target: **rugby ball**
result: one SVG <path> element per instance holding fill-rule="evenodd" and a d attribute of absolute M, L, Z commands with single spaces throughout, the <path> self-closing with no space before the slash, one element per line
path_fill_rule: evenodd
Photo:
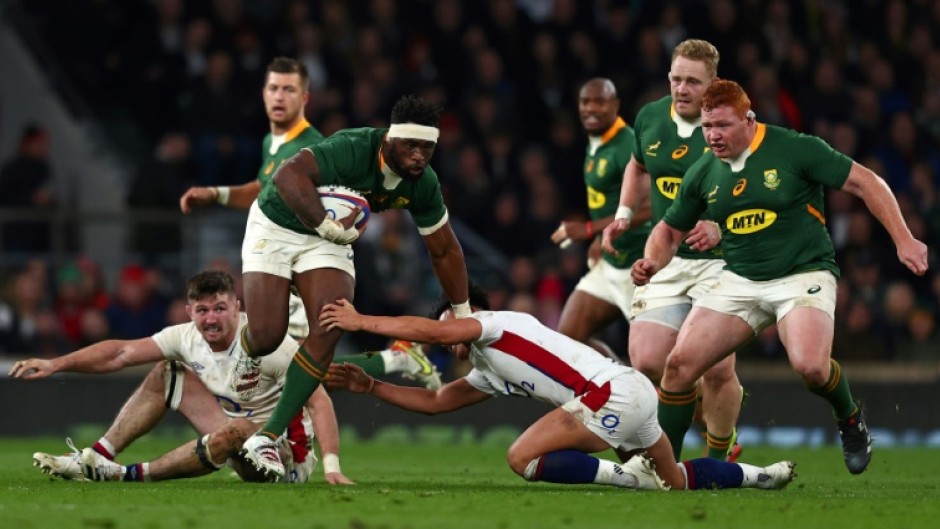
<path fill-rule="evenodd" d="M 335 220 L 339 220 L 349 215 L 352 210 L 356 207 L 362 208 L 359 214 L 356 218 L 355 226 L 360 232 L 364 230 L 366 226 L 371 213 L 368 202 L 363 195 L 353 189 L 341 186 L 320 186 L 318 189 L 321 201 L 326 211 L 327 217 Z"/>

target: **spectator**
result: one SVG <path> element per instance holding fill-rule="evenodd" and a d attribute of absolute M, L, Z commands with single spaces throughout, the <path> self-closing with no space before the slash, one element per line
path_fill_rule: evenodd
<path fill-rule="evenodd" d="M 50 216 L 56 204 L 51 171 L 48 159 L 50 151 L 50 135 L 44 127 L 37 125 L 29 125 L 22 130 L 15 156 L 0 168 L 0 187 L 3 191 L 0 195 L 0 208 L 18 208 L 35 212 L 44 212 Z M 47 252 L 51 250 L 51 227 L 48 220 L 11 220 L 3 223 L 2 237 L 4 251 L 33 252 Z"/>

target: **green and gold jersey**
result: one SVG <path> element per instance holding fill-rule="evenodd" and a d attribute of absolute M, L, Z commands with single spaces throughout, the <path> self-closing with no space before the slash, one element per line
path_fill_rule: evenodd
<path fill-rule="evenodd" d="M 269 204 L 274 200 L 282 203 L 272 180 L 274 173 L 279 166 L 295 155 L 303 148 L 324 141 L 324 136 L 306 120 L 303 120 L 287 132 L 283 143 L 272 154 L 271 149 L 274 136 L 270 133 L 263 139 L 263 159 L 257 178 L 261 186 L 260 192 L 257 200 L 263 211 L 268 214 L 264 205 Z"/>
<path fill-rule="evenodd" d="M 591 219 L 596 220 L 613 215 L 617 210 L 624 169 L 629 161 L 635 140 L 633 131 L 620 117 L 599 139 L 592 139 L 587 148 L 584 169 L 584 178 L 587 190 L 588 207 Z M 614 241 L 614 246 L 619 255 L 603 252 L 603 257 L 608 263 L 617 268 L 627 268 L 643 255 L 645 243 L 651 229 L 651 222 L 632 228 Z"/>
<path fill-rule="evenodd" d="M 358 128 L 341 130 L 322 142 L 306 146 L 315 156 L 319 170 L 319 185 L 340 185 L 356 190 L 366 198 L 373 214 L 392 208 L 409 210 L 422 236 L 432 233 L 447 221 L 447 211 L 444 204 L 437 175 L 429 165 L 418 179 L 401 178 L 384 163 L 381 156 L 381 145 L 388 129 Z M 280 226 L 302 233 L 314 233 L 300 222 L 292 211 L 275 192 L 259 205 L 267 217 Z"/>
<path fill-rule="evenodd" d="M 722 247 L 728 270 L 754 281 L 777 279 L 792 274 L 816 270 L 828 270 L 838 275 L 833 246 L 825 225 L 823 185 L 838 189 L 842 187 L 851 169 L 852 160 L 833 149 L 821 139 L 778 127 L 758 124 L 757 132 L 745 155 L 731 163 L 725 162 L 708 153 L 688 171 L 678 197 L 665 215 L 664 221 L 674 228 L 685 231 L 692 228 L 706 208 L 721 225 L 723 234 Z"/>
<path fill-rule="evenodd" d="M 655 101 L 644 105 L 638 113 L 634 127 L 636 139 L 632 155 L 645 167 L 651 178 L 650 187 L 652 214 L 652 224 L 658 223 L 662 218 L 676 197 L 687 171 L 708 150 L 700 125 L 691 129 L 685 137 L 681 135 L 677 124 L 670 95 Z M 693 250 L 686 244 L 682 242 L 676 256 L 690 259 L 721 258 L 720 246 L 710 251 L 702 252 Z M 704 218 L 712 218 L 708 214 Z"/>

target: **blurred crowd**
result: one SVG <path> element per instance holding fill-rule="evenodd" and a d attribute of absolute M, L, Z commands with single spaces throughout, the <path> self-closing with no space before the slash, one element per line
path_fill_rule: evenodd
<path fill-rule="evenodd" d="M 548 238 L 562 218 L 587 215 L 582 166 L 586 141 L 577 113 L 577 89 L 591 76 L 612 78 L 621 96 L 621 114 L 629 123 L 641 105 L 666 94 L 671 49 L 689 37 L 709 39 L 720 51 L 719 75 L 740 82 L 748 91 L 759 120 L 818 135 L 888 180 L 915 235 L 935 249 L 940 241 L 940 41 L 940 0 L 685 0 L 667 1 L 619 0 L 436 0 L 180 0 L 67 2 L 32 0 L 21 5 L 73 84 L 101 120 L 131 120 L 141 139 L 136 145 L 115 140 L 141 160 L 128 200 L 134 206 L 174 209 L 187 186 L 240 184 L 255 177 L 267 123 L 259 95 L 266 65 L 277 54 L 299 58 L 310 72 L 312 94 L 306 117 L 326 135 L 345 127 L 386 126 L 390 106 L 402 93 L 416 93 L 443 105 L 441 137 L 434 160 L 452 217 L 484 239 L 509 264 L 486 277 L 496 306 L 532 312 L 549 325 L 556 323 L 563 303 L 585 269 L 585 247 L 576 245 L 562 252 Z M 927 277 L 915 278 L 898 264 L 891 240 L 858 200 L 834 190 L 828 194 L 827 216 L 841 268 L 834 356 L 841 359 L 940 360 L 940 275 L 936 258 Z M 52 271 L 38 262 L 7 274 L 6 304 L 0 305 L 0 351 L 33 351 L 54 355 L 105 336 L 138 337 L 185 316 L 160 270 L 133 265 L 124 269 L 115 288 L 103 286 L 94 263 L 80 259 Z M 407 218 L 394 213 L 379 215 L 357 248 L 362 309 L 388 313 L 420 312 L 435 293 L 416 234 Z M 772 328 L 741 353 L 748 358 L 784 358 Z M 174 251 L 171 238 L 141 236 L 138 250 Z"/>

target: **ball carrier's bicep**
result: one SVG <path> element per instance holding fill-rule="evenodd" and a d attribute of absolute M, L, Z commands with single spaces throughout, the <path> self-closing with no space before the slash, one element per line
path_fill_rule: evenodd
<path fill-rule="evenodd" d="M 278 168 L 272 178 L 274 184 L 280 197 L 302 222 L 312 227 L 319 226 L 326 216 L 325 210 L 320 200 L 317 185 L 319 181 L 319 167 L 315 157 L 310 149 L 301 149 L 298 153 L 289 159 Z"/>

